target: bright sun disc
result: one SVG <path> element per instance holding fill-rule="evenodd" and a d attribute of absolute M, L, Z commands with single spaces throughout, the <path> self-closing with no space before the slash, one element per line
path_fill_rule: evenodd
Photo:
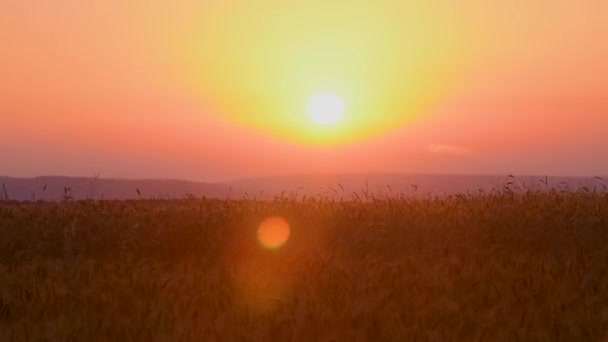
<path fill-rule="evenodd" d="M 319 94 L 313 97 L 309 103 L 308 112 L 314 122 L 320 125 L 329 126 L 334 125 L 341 121 L 344 114 L 345 108 L 343 100 L 337 95 L 330 93 L 322 93 L 324 94 Z"/>

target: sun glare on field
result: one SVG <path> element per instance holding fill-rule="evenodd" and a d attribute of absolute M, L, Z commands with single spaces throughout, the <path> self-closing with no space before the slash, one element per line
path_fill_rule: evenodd
<path fill-rule="evenodd" d="M 258 239 L 262 246 L 268 249 L 275 249 L 279 248 L 288 240 L 290 233 L 290 227 L 288 222 L 283 218 L 279 216 L 273 216 L 267 218 L 262 221 L 258 228 L 257 235 Z"/>
<path fill-rule="evenodd" d="M 316 95 L 309 101 L 308 112 L 311 118 L 316 124 L 326 126 L 332 126 L 337 124 L 342 120 L 345 110 L 345 105 L 343 99 L 332 93 L 323 93 Z"/>

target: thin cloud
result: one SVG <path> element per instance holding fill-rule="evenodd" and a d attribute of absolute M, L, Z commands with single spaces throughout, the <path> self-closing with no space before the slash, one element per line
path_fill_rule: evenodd
<path fill-rule="evenodd" d="M 455 145 L 439 144 L 432 144 L 427 147 L 428 151 L 434 154 L 451 155 L 469 155 L 473 153 L 473 151 L 467 148 L 460 146 Z"/>

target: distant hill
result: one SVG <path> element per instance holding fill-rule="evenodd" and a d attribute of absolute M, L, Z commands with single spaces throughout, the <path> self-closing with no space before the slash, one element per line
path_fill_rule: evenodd
<path fill-rule="evenodd" d="M 117 199 L 122 200 L 144 198 L 183 198 L 189 195 L 200 197 L 222 197 L 228 194 L 229 189 L 223 185 L 175 180 L 135 180 L 74 177 L 60 177 L 50 176 L 48 177 L 24 178 L 0 177 L 0 199 L 4 198 L 2 183 L 6 189 L 9 199 L 21 201 L 37 200 L 54 201 L 62 200 L 66 194 L 77 200 L 88 199 Z"/>
<path fill-rule="evenodd" d="M 237 181 L 217 183 L 208 183 L 174 180 L 137 180 L 72 177 L 57 177 L 53 176 L 29 178 L 0 177 L 0 200 L 4 199 L 4 187 L 9 199 L 21 201 L 41 200 L 50 201 L 61 201 L 66 195 L 76 200 L 89 199 L 120 199 L 185 198 L 189 196 L 215 198 L 244 198 L 271 199 L 278 195 L 290 196 L 327 196 L 339 199 L 349 199 L 355 196 L 365 197 L 366 193 L 372 196 L 393 196 L 398 195 L 415 197 L 438 196 L 463 193 L 473 193 L 501 191 L 507 187 L 513 191 L 556 189 L 572 191 L 576 190 L 606 192 L 608 185 L 608 179 L 588 177 L 555 177 L 531 176 L 453 175 L 380 174 L 331 174 L 327 175 L 300 175 L 245 179 Z"/>
<path fill-rule="evenodd" d="M 257 198 L 267 198 L 283 193 L 287 196 L 294 194 L 310 196 L 325 195 L 345 199 L 353 197 L 355 192 L 360 196 L 366 192 L 370 195 L 379 196 L 403 195 L 414 197 L 425 197 L 429 195 L 441 196 L 445 195 L 501 191 L 506 187 L 515 192 L 529 190 L 544 190 L 555 189 L 572 191 L 585 188 L 591 191 L 606 191 L 608 186 L 608 179 L 597 177 L 567 177 L 474 175 L 408 174 L 333 174 L 331 175 L 299 175 L 261 178 L 225 183 L 233 188 Z"/>

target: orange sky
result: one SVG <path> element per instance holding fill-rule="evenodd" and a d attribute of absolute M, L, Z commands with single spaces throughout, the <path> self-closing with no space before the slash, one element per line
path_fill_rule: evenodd
<path fill-rule="evenodd" d="M 419 2 L 342 0 L 338 1 L 155 0 L 55 1 L 7 0 L 0 2 L 0 176 L 67 175 L 142 178 L 175 178 L 214 180 L 263 175 L 315 172 L 412 172 L 580 175 L 608 175 L 608 2 L 601 0 L 577 1 L 512 0 Z M 346 107 L 344 121 L 333 127 L 318 127 L 305 113 L 307 100 L 317 92 L 328 90 L 343 96 Z"/>

